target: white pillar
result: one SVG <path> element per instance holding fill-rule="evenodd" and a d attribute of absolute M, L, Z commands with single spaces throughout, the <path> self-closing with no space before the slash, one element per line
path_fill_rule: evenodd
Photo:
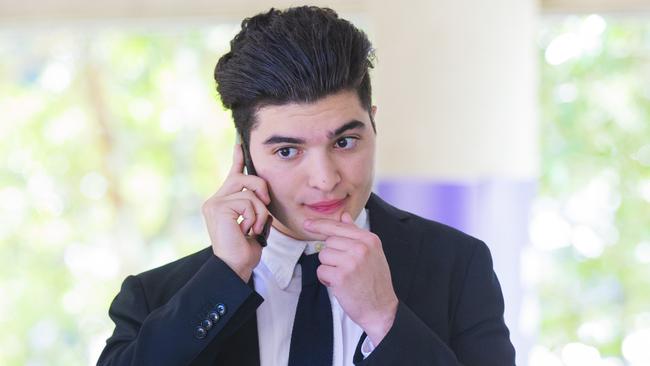
<path fill-rule="evenodd" d="M 408 2 L 369 2 L 374 43 L 378 51 L 378 61 L 374 76 L 375 99 L 379 107 L 377 119 L 380 127 L 379 175 L 386 177 L 418 174 L 430 178 L 472 178 L 489 175 L 497 175 L 518 178 L 535 177 L 537 172 L 536 93 L 535 31 L 536 9 L 534 0 L 501 0 L 488 2 L 476 0 L 412 0 Z M 414 157 L 426 157 L 428 164 L 422 164 L 422 160 Z"/>
<path fill-rule="evenodd" d="M 538 171 L 537 110 L 537 71 L 535 41 L 536 22 L 538 9 L 534 0 L 501 0 L 491 1 L 469 0 L 414 0 L 406 2 L 368 2 L 371 37 L 377 51 L 377 64 L 373 76 L 374 97 L 377 105 L 378 151 L 377 180 L 426 181 L 474 185 L 471 205 L 466 207 L 469 212 L 474 208 L 479 211 L 468 232 L 486 241 L 491 249 L 506 301 L 506 320 L 518 353 L 518 364 L 525 364 L 530 337 L 520 332 L 518 325 L 521 300 L 524 294 L 519 281 L 519 255 L 527 240 L 527 212 Z M 509 230 L 507 221 L 518 216 L 517 226 Z M 509 187 L 523 185 L 524 189 L 511 195 Z"/>

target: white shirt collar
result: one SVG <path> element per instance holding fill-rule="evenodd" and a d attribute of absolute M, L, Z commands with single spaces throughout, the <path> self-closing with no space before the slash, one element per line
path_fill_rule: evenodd
<path fill-rule="evenodd" d="M 295 239 L 284 234 L 272 227 L 269 234 L 266 247 L 262 250 L 261 261 L 269 270 L 272 274 L 278 286 L 282 289 L 286 289 L 289 283 L 292 278 L 295 267 L 302 253 L 312 254 L 320 251 L 324 243 L 320 241 L 303 241 Z M 369 221 L 367 211 L 368 210 L 364 208 L 355 220 L 355 225 L 364 229 L 369 230 Z"/>

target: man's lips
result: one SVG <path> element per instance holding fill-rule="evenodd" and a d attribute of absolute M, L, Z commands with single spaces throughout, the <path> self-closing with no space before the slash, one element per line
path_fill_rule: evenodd
<path fill-rule="evenodd" d="M 337 211 L 341 207 L 342 207 L 347 197 L 336 200 L 322 201 L 311 204 L 304 204 L 309 208 L 315 211 L 322 213 L 331 213 Z"/>

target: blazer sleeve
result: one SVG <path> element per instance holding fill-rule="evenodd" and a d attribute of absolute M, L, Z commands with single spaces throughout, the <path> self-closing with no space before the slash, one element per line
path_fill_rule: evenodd
<path fill-rule="evenodd" d="M 503 319 L 504 303 L 500 286 L 493 268 L 489 248 L 482 242 L 474 248 L 464 277 L 460 294 L 451 319 L 451 337 L 448 345 L 417 316 L 404 302 L 400 300 L 393 325 L 385 337 L 364 360 L 359 348 L 366 336 L 365 332 L 358 344 L 354 359 L 354 365 L 372 366 L 404 364 L 415 365 L 458 366 L 504 366 L 515 365 L 515 351 L 509 339 L 509 332 Z"/>
<path fill-rule="evenodd" d="M 249 317 L 255 314 L 255 309 L 263 302 L 263 298 L 249 286 L 224 262 L 213 254 L 200 268 L 188 282 L 182 287 L 163 305 L 154 309 L 149 307 L 141 279 L 137 276 L 130 276 L 125 279 L 120 291 L 110 306 L 109 315 L 115 324 L 115 329 L 99 358 L 97 365 L 188 365 L 210 342 L 217 342 L 230 334 Z M 197 329 L 210 312 L 221 310 L 222 315 L 209 328 L 203 337 L 197 334 Z"/>

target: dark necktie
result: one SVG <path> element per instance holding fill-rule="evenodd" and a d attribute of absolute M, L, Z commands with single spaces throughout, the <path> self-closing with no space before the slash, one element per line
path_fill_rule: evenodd
<path fill-rule="evenodd" d="M 298 262 L 301 266 L 302 274 L 302 287 L 295 316 L 291 339 L 289 359 L 288 366 L 332 366 L 333 360 L 333 322 L 331 305 L 328 295 L 327 288 L 317 280 L 316 269 L 320 264 L 318 253 L 309 255 L 303 253 Z"/>

